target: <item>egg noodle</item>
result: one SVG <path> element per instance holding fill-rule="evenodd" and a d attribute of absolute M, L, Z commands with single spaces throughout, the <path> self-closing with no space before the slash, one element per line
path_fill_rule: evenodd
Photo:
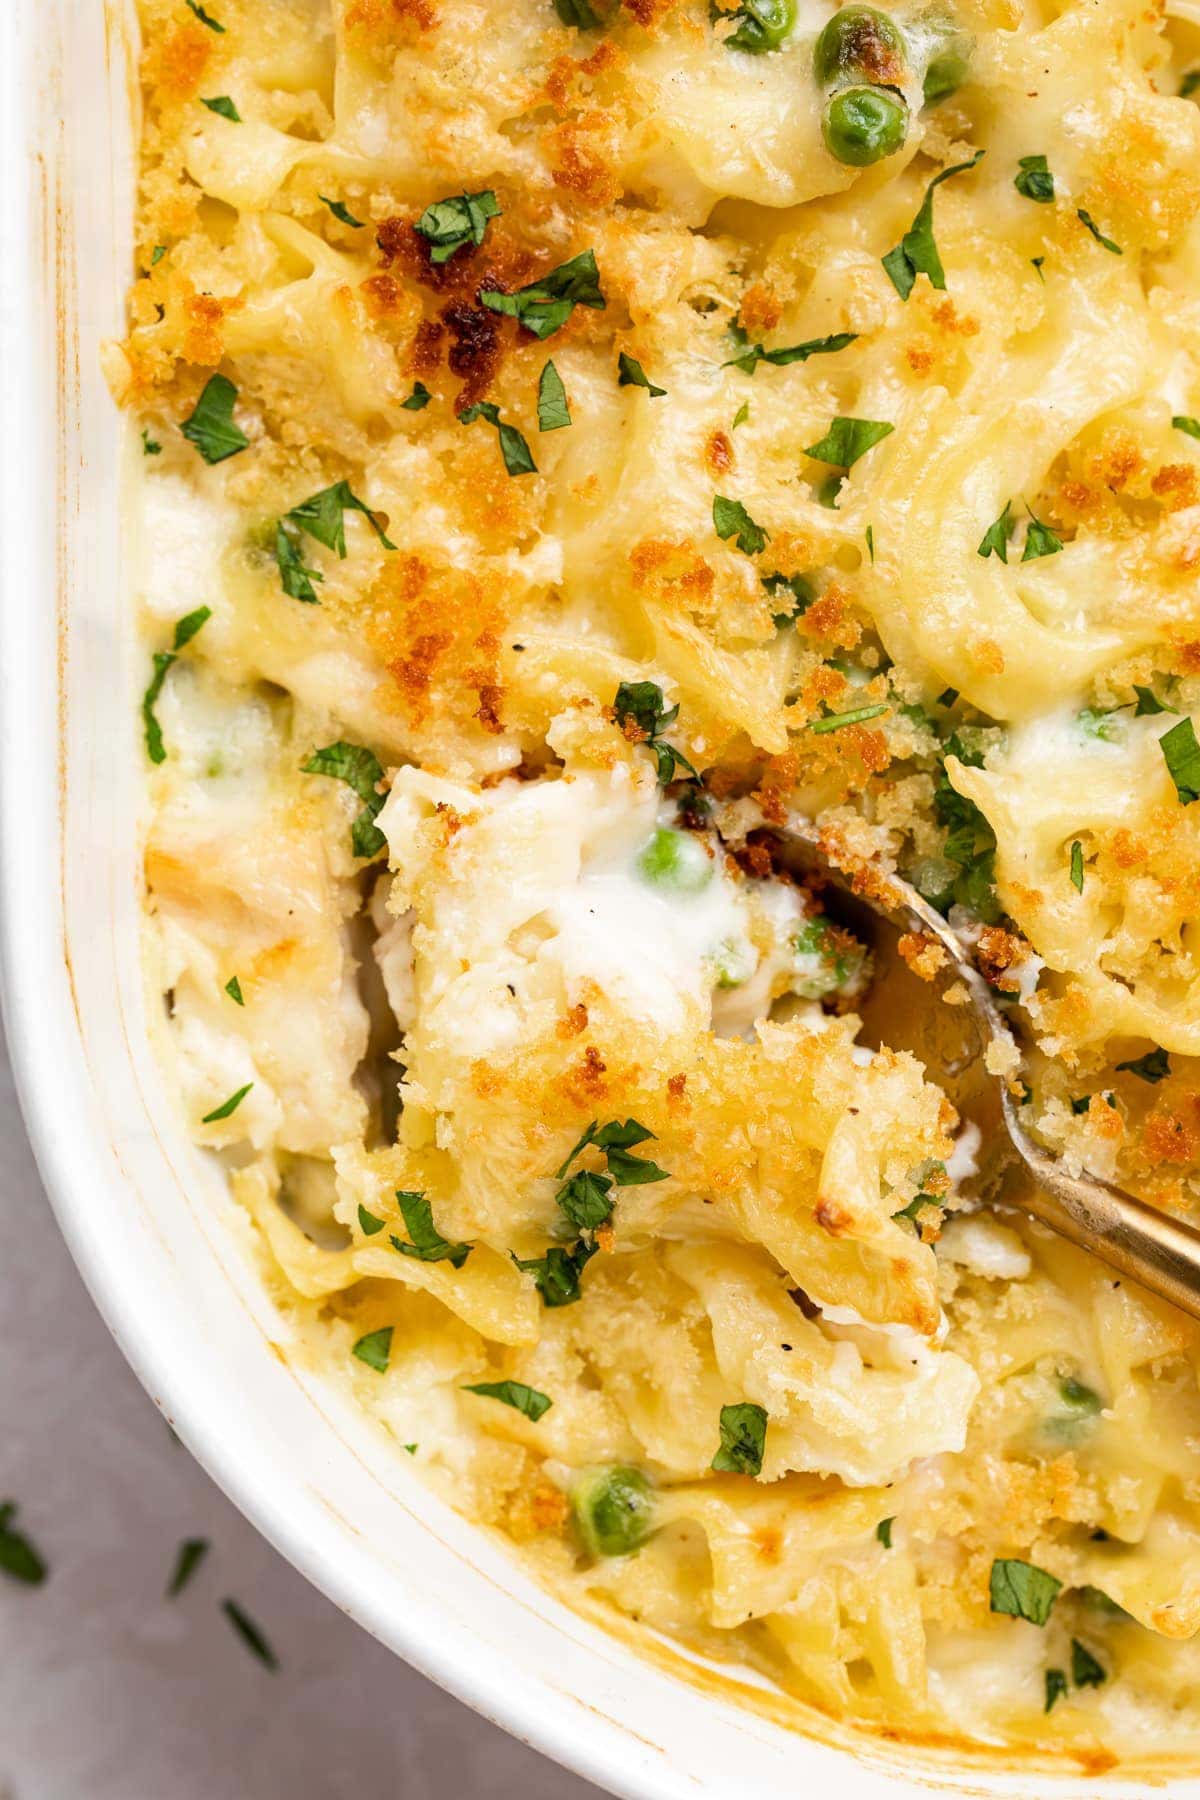
<path fill-rule="evenodd" d="M 1186 0 L 906 0 L 893 12 L 783 0 L 142 0 L 144 125 L 131 328 L 105 369 L 134 420 L 146 759 L 146 970 L 164 1055 L 195 1141 L 221 1153 L 295 1334 L 289 1352 L 343 1379 L 418 1471 L 570 1602 L 764 1679 L 796 1703 L 894 1737 L 991 1745 L 1101 1769 L 1200 1762 L 1200 1331 L 1010 1207 L 987 1207 L 999 1147 L 958 1117 L 927 1044 L 955 1021 L 935 947 L 912 936 L 891 976 L 788 860 L 787 823 L 804 819 L 860 885 L 898 869 L 959 927 L 1010 1014 L 1022 1054 L 1000 1067 L 1043 1145 L 1173 1211 L 1195 1206 L 1200 1153 L 1200 279 L 1200 8 Z M 907 980 L 892 1036 L 859 1023 Z"/>

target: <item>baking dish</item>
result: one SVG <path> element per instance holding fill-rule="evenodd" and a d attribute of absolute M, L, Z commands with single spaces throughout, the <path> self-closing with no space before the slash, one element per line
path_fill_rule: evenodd
<path fill-rule="evenodd" d="M 101 379 L 98 345 L 120 329 L 132 212 L 130 22 L 105 14 L 99 0 L 47 0 L 38 8 L 8 8 L 4 32 L 3 378 L 5 387 L 4 680 L 1 775 L 4 1010 L 28 1126 L 59 1221 L 93 1295 L 138 1375 L 204 1466 L 285 1555 L 383 1642 L 488 1716 L 614 1793 L 651 1797 L 790 1793 L 837 1783 L 852 1800 L 914 1795 L 935 1787 L 999 1794 L 1084 1792 L 1084 1778 L 996 1769 L 865 1741 L 816 1718 L 804 1736 L 774 1721 L 770 1694 L 745 1688 L 740 1706 L 729 1673 L 695 1668 L 679 1680 L 683 1659 L 664 1645 L 659 1667 L 549 1600 L 486 1538 L 428 1493 L 333 1389 L 288 1361 L 287 1330 L 262 1289 L 248 1251 L 245 1226 L 215 1169 L 185 1141 L 148 1046 L 138 952 L 139 743 L 128 595 L 135 557 L 121 530 L 122 426 Z M 1108 1792 L 1142 1794 L 1146 1784 L 1115 1781 Z"/>

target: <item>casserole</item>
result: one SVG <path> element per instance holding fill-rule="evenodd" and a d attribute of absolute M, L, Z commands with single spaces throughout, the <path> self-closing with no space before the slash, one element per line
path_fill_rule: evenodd
<path fill-rule="evenodd" d="M 140 1378 L 211 1473 L 288 1557 L 383 1641 L 490 1716 L 613 1792 L 635 1795 L 790 1793 L 801 1784 L 840 1781 L 855 1798 L 925 1791 L 932 1781 L 1022 1793 L 1027 1777 L 896 1758 L 814 1718 L 814 1737 L 798 1737 L 770 1721 L 770 1697 L 735 1708 L 729 1680 L 716 1670 L 675 1681 L 668 1650 L 655 1670 L 539 1593 L 495 1548 L 394 1465 L 330 1385 L 288 1363 L 283 1326 L 257 1280 L 241 1221 L 218 1175 L 183 1138 L 148 1048 L 138 969 L 136 677 L 121 616 L 129 553 L 121 534 L 121 434 L 96 361 L 99 340 L 119 330 L 131 209 L 129 52 L 121 28 L 64 0 L 6 24 L 4 131 L 11 190 L 5 221 L 4 363 L 10 425 L 2 454 L 12 530 L 6 535 L 3 805 L 5 1011 L 31 1137 L 66 1234 L 97 1301 Z M 1038 1776 L 1061 1794 L 1083 1791 L 1079 1779 Z"/>

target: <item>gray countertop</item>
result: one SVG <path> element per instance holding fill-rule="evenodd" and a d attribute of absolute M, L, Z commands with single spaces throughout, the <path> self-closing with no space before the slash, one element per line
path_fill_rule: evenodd
<path fill-rule="evenodd" d="M 43 1193 L 17 1108 L 6 1054 L 0 1046 L 0 1498 L 18 1502 L 18 1523 L 43 1552 L 51 1572 L 41 1588 L 0 1577 L 0 1800 L 393 1800 L 475 1800 L 585 1800 L 598 1790 L 559 1769 L 464 1708 L 379 1646 L 320 1595 L 260 1538 L 177 1442 L 112 1343 L 75 1270 Z M 274 1674 L 250 1656 L 220 1608 L 228 1595 L 257 1623 L 280 1659 Z M 177 1600 L 164 1594 L 181 1539 L 210 1539 L 211 1549 Z"/>

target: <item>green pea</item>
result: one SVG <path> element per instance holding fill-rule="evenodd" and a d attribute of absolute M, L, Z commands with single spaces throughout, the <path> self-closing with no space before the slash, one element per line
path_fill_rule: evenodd
<path fill-rule="evenodd" d="M 795 0 L 744 0 L 734 13 L 721 9 L 714 1 L 709 10 L 714 21 L 738 20 L 736 30 L 724 40 L 727 48 L 758 54 L 777 50 L 794 28 L 796 13 Z"/>
<path fill-rule="evenodd" d="M 637 858 L 638 871 L 646 881 L 686 893 L 697 893 L 706 887 L 713 876 L 714 864 L 703 843 L 691 834 L 667 828 L 659 828 Z"/>
<path fill-rule="evenodd" d="M 635 1551 L 646 1541 L 653 1529 L 655 1504 L 653 1488 L 644 1473 L 635 1467 L 616 1465 L 584 1472 L 576 1481 L 571 1496 L 574 1519 L 581 1538 L 590 1553 L 598 1557 L 622 1556 Z"/>
<path fill-rule="evenodd" d="M 827 102 L 823 122 L 824 141 L 831 154 L 840 162 L 857 167 L 865 167 L 897 152 L 905 143 L 908 123 L 908 109 L 903 99 L 887 90 L 874 87 L 853 87 L 838 92 Z"/>
<path fill-rule="evenodd" d="M 852 5 L 844 8 L 829 19 L 817 39 L 814 49 L 814 71 L 818 84 L 823 87 L 863 83 L 893 88 L 902 84 L 907 72 L 906 46 L 902 33 L 888 14 L 863 5 Z"/>
<path fill-rule="evenodd" d="M 808 920 L 793 940 L 795 964 L 793 991 L 801 998 L 815 1000 L 854 986 L 862 975 L 866 952 L 846 933 L 838 931 L 823 917 Z"/>
<path fill-rule="evenodd" d="M 970 66 L 969 50 L 950 48 L 934 56 L 927 65 L 923 86 L 923 98 L 926 105 L 934 105 L 956 91 L 966 81 Z"/>

